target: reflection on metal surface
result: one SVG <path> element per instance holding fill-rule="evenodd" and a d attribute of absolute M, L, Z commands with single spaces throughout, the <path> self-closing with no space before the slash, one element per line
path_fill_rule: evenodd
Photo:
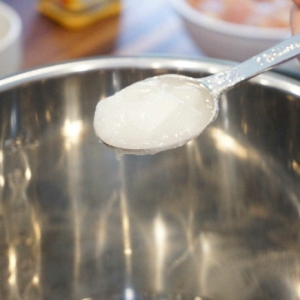
<path fill-rule="evenodd" d="M 120 211 L 122 223 L 123 239 L 123 251 L 125 255 L 124 260 L 125 258 L 125 273 L 126 277 L 125 284 L 125 300 L 129 300 L 134 299 L 134 292 L 132 288 L 131 289 L 132 283 L 132 256 L 131 233 L 131 229 L 129 213 L 128 208 L 128 201 L 126 192 L 125 179 L 125 175 L 124 166 L 121 160 L 120 165 L 120 175 L 119 173 L 120 179 L 120 185 L 119 183 L 120 189 L 119 193 L 120 203 Z"/>
<path fill-rule="evenodd" d="M 300 205 L 299 164 L 300 158 L 300 108 L 299 87 L 293 83 L 265 76 L 268 86 L 253 82 L 231 91 L 221 99 L 219 117 L 200 137 L 177 149 L 152 156 L 125 155 L 118 159 L 110 148 L 98 143 L 92 124 L 94 110 L 98 100 L 135 81 L 165 72 L 178 72 L 167 64 L 163 70 L 143 67 L 123 64 L 121 69 L 105 60 L 107 69 L 82 72 L 58 78 L 40 80 L 1 93 L 0 116 L 0 300 L 109 300 L 113 299 L 128 300 L 296 300 L 300 299 Z M 189 62 L 190 69 L 183 73 L 197 77 L 219 66 Z M 165 65 L 159 60 L 160 67 Z"/>
<path fill-rule="evenodd" d="M 36 300 L 42 299 L 41 291 L 39 283 L 41 257 L 40 246 L 41 238 L 40 225 L 35 206 L 33 197 L 29 195 L 29 186 L 32 176 L 31 167 L 28 156 L 21 143 L 13 152 L 6 152 L 3 161 L 4 170 L 3 181 L 4 192 L 2 195 L 7 199 L 2 202 L 3 208 L 4 223 L 1 223 L 2 228 L 0 230 L 6 232 L 5 236 L 2 236 L 2 245 L 6 244 L 7 252 L 7 265 L 8 271 L 7 282 L 9 286 L 4 287 L 5 282 L 5 278 L 2 278 L 2 284 L 3 288 L 0 293 L 3 299 L 13 299 Z M 4 263 L 6 255 L 1 256 L 1 266 L 6 265 Z"/>
<path fill-rule="evenodd" d="M 80 153 L 80 149 L 81 145 L 79 143 L 82 130 L 82 122 L 80 119 L 80 114 L 79 107 L 80 103 L 78 85 L 78 81 L 74 78 L 70 78 L 67 85 L 64 90 L 64 97 L 66 98 L 65 117 L 64 125 L 62 129 L 62 133 L 64 138 L 65 149 L 69 152 L 66 156 L 67 178 L 66 187 L 70 200 L 74 240 L 74 265 L 73 274 L 75 286 L 80 286 L 84 280 L 81 275 L 83 260 L 85 257 L 85 252 L 82 245 L 84 225 L 82 220 L 85 216 L 85 209 L 81 206 L 82 192 L 82 187 L 80 183 L 82 180 L 82 175 L 81 169 L 82 161 Z"/>
<path fill-rule="evenodd" d="M 126 202 L 126 198 L 124 193 L 125 192 L 121 190 L 120 193 L 121 208 L 122 222 L 123 231 L 124 243 L 124 254 L 126 254 L 128 256 L 132 254 L 131 244 L 130 235 L 130 225 L 128 213 L 128 210 Z"/>
<path fill-rule="evenodd" d="M 300 175 L 300 164 L 295 160 L 293 160 L 292 163 L 292 167 L 295 172 L 299 175 Z"/>
<path fill-rule="evenodd" d="M 135 294 L 133 289 L 131 288 L 126 288 L 125 291 L 124 296 L 125 300 L 134 300 L 135 298 Z"/>
<path fill-rule="evenodd" d="M 248 155 L 247 149 L 230 136 L 223 131 L 217 128 L 213 128 L 211 131 L 213 137 L 216 141 L 216 145 L 219 150 L 224 151 L 229 151 L 241 158 L 246 159 Z"/>
<path fill-rule="evenodd" d="M 5 184 L 5 179 L 3 174 L 4 172 L 4 166 L 3 168 L 4 162 L 3 164 L 4 160 L 4 157 L 3 152 L 4 151 L 0 150 L 0 194 L 2 198 L 2 190 Z"/>
<path fill-rule="evenodd" d="M 67 144 L 78 143 L 79 141 L 80 135 L 82 131 L 83 128 L 81 120 L 70 121 L 68 118 L 65 122 L 63 129 L 63 134 L 67 139 Z"/>
<path fill-rule="evenodd" d="M 14 248 L 15 247 L 10 247 L 8 251 L 9 265 L 9 269 L 10 275 L 8 279 L 8 282 L 13 288 L 14 289 L 17 283 L 17 278 L 16 280 L 17 274 L 17 261 L 16 252 Z"/>
<path fill-rule="evenodd" d="M 154 233 L 156 257 L 155 260 L 156 263 L 155 268 L 155 291 L 158 292 L 162 292 L 164 288 L 165 285 L 164 280 L 164 270 L 165 266 L 164 265 L 165 261 L 167 236 L 166 229 L 163 221 L 159 215 L 154 219 Z"/>
<path fill-rule="evenodd" d="M 66 113 L 65 118 L 64 125 L 62 129 L 62 133 L 65 138 L 65 145 L 68 150 L 73 144 L 79 143 L 81 134 L 82 134 L 83 126 L 82 120 L 80 120 L 79 104 L 80 104 L 79 92 L 78 87 L 79 89 L 78 81 L 74 78 L 70 78 L 66 90 L 65 88 L 64 94 L 66 101 Z"/>

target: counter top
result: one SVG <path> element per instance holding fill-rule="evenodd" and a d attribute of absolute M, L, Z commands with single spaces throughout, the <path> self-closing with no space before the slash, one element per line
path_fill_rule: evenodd
<path fill-rule="evenodd" d="M 98 22 L 86 28 L 78 30 L 65 29 L 37 11 L 37 0 L 5 0 L 5 2 L 17 10 L 21 17 L 23 22 L 23 69 L 31 68 L 43 65 L 81 58 L 106 55 L 141 55 L 145 54 L 198 57 L 202 55 L 201 51 L 197 48 L 188 35 L 181 21 L 166 0 L 123 0 L 123 6 L 122 13 L 118 16 L 112 17 Z"/>

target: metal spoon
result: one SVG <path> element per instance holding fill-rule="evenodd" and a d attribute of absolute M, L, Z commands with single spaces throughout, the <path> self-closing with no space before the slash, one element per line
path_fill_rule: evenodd
<path fill-rule="evenodd" d="M 215 99 L 218 99 L 222 93 L 232 88 L 240 82 L 247 80 L 271 69 L 287 61 L 300 55 L 300 34 L 297 34 L 253 57 L 225 71 L 203 78 L 198 81 L 208 89 Z"/>
<path fill-rule="evenodd" d="M 102 141 L 121 153 L 128 154 L 152 154 L 180 146 L 195 138 L 216 118 L 218 110 L 218 100 L 221 94 L 232 88 L 239 83 L 273 68 L 278 65 L 299 55 L 300 55 L 300 33 L 288 39 L 253 57 L 227 70 L 204 78 L 196 79 L 180 75 L 164 75 L 153 77 L 152 80 L 159 81 L 159 84 L 167 86 L 171 80 L 177 79 L 183 81 L 187 87 L 191 84 L 198 87 L 199 92 L 205 92 L 212 99 L 215 106 L 212 110 L 212 115 L 204 121 L 204 126 L 200 126 L 195 130 L 183 134 L 179 134 L 180 138 L 173 142 L 172 140 L 165 143 L 163 139 L 153 144 L 152 141 L 144 143 L 142 147 L 138 144 L 136 145 L 119 143 L 123 138 L 122 134 L 116 141 L 116 144 L 104 140 L 97 129 L 102 126 L 100 119 L 97 115 L 99 109 L 96 110 L 94 123 L 96 131 Z M 110 114 L 114 115 L 118 108 L 115 106 L 110 109 Z M 132 113 L 129 109 L 128 114 L 122 115 L 120 119 L 126 120 L 127 116 Z M 144 135 L 140 133 L 136 138 L 137 142 Z M 110 129 L 115 124 L 113 123 L 105 127 Z M 207 101 L 209 100 L 200 98 L 200 101 Z M 159 102 L 157 110 L 161 109 Z M 117 125 L 122 128 L 122 123 Z M 112 133 L 115 134 L 116 130 L 112 130 Z M 149 82 L 150 78 L 143 82 Z M 183 127 L 187 124 L 179 124 Z M 163 133 L 166 137 L 169 133 Z M 104 116 L 103 120 L 108 118 Z M 99 104 L 101 104 L 102 99 Z"/>

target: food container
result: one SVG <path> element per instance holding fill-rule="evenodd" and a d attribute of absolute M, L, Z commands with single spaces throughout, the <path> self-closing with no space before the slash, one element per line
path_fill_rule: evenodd
<path fill-rule="evenodd" d="M 0 0 L 0 77 L 6 76 L 20 70 L 22 62 L 22 42 L 21 38 L 22 28 L 22 23 L 21 18 L 17 12 L 11 7 L 5 3 Z"/>
<path fill-rule="evenodd" d="M 121 0 L 38 0 L 38 10 L 43 14 L 56 22 L 62 26 L 69 29 L 80 29 L 91 25 L 96 22 L 106 19 L 110 17 L 119 15 L 122 9 L 121 4 Z"/>
<path fill-rule="evenodd" d="M 168 0 L 171 6 L 182 21 L 187 31 L 200 49 L 207 55 L 211 57 L 235 61 L 243 61 L 269 48 L 287 38 L 291 35 L 289 28 L 284 28 L 258 27 L 248 25 L 238 24 L 218 19 L 205 14 L 189 5 L 186 0 Z M 286 66 L 295 69 L 298 67 L 294 60 Z"/>
<path fill-rule="evenodd" d="M 177 73 L 198 77 L 226 69 L 227 63 L 208 59 L 198 60 L 135 57 L 131 58 L 103 58 L 78 61 L 40 68 L 3 79 L 0 85 L 0 299 L 42 300 L 76 299 L 80 300 L 117 299 L 166 299 L 221 300 L 300 299 L 299 205 L 300 193 L 300 87 L 298 81 L 276 74 L 262 75 L 233 89 L 221 97 L 219 117 L 201 136 L 182 147 L 154 155 L 141 156 L 127 155 L 119 157 L 109 148 L 98 141 L 92 125 L 95 107 L 98 101 L 132 83 L 147 77 L 168 73 Z"/>

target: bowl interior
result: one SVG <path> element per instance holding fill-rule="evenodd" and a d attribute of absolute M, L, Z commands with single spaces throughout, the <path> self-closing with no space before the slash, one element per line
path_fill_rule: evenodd
<path fill-rule="evenodd" d="M 212 61 L 192 61 L 160 59 L 120 59 L 115 58 L 69 64 L 27 73 L 2 81 L 0 96 L 0 296 L 6 300 L 13 294 L 24 300 L 54 299 L 219 299 L 227 300 L 254 299 L 298 299 L 300 277 L 299 232 L 300 118 L 300 93 L 298 85 L 284 77 L 267 75 L 238 87 L 224 95 L 220 100 L 220 111 L 217 120 L 198 138 L 182 147 L 152 156 L 116 156 L 112 150 L 99 143 L 92 127 L 93 115 L 97 101 L 132 83 L 147 77 L 167 73 L 178 73 L 195 77 L 200 77 L 226 66 Z M 86 71 L 73 71 L 89 65 Z"/>

